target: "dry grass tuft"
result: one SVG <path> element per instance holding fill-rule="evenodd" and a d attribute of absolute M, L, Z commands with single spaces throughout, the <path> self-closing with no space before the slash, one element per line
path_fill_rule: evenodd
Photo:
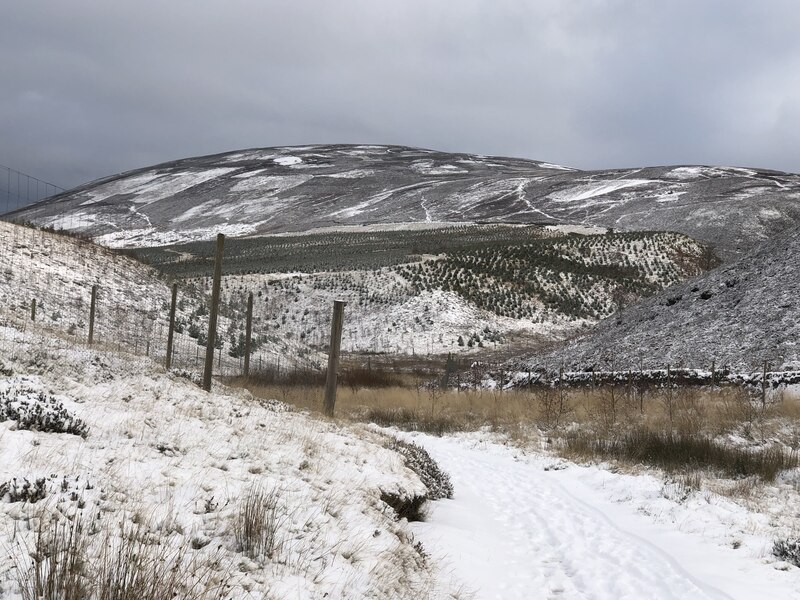
<path fill-rule="evenodd" d="M 122 524 L 118 535 L 107 535 L 94 574 L 94 600 L 155 600 L 170 598 L 186 600 L 215 597 L 214 588 L 209 585 L 210 573 L 209 568 L 198 568 L 188 556 L 186 546 L 172 547 L 155 537 L 141 524 Z"/>
<path fill-rule="evenodd" d="M 253 560 L 265 558 L 272 558 L 280 548 L 279 532 L 282 519 L 282 511 L 279 500 L 277 489 L 266 490 L 258 486 L 254 486 L 245 495 L 233 524 L 234 537 L 237 545 L 237 550 Z"/>
<path fill-rule="evenodd" d="M 30 561 L 17 561 L 14 567 L 15 577 L 22 600 L 162 600 L 166 598 L 181 600 L 201 600 L 219 597 L 223 583 L 211 584 L 213 574 L 212 565 L 200 564 L 191 559 L 185 546 L 171 546 L 141 524 L 128 523 L 120 525 L 119 531 L 96 532 L 89 536 L 82 514 L 78 513 L 72 519 L 45 514 L 39 517 L 35 532 L 34 547 L 21 555 L 30 554 Z M 103 548 L 94 553 L 92 545 L 101 539 Z"/>
<path fill-rule="evenodd" d="M 43 516 L 39 518 L 35 531 L 34 547 L 30 553 L 30 562 L 17 561 L 15 565 L 15 574 L 22 600 L 79 600 L 90 598 L 91 584 L 87 576 L 87 556 L 88 540 L 80 513 L 72 521 L 54 516 Z"/>

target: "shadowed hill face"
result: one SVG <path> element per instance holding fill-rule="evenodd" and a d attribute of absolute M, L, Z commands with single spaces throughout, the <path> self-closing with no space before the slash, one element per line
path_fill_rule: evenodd
<path fill-rule="evenodd" d="M 765 360 L 775 369 L 800 367 L 800 228 L 765 244 L 752 254 L 687 282 L 673 286 L 631 308 L 608 318 L 591 333 L 550 356 L 531 358 L 528 363 L 535 366 L 564 363 L 571 368 L 587 368 L 595 365 L 607 369 L 663 368 L 668 364 L 693 368 L 710 368 L 713 361 L 718 368 L 759 368 Z"/>
<path fill-rule="evenodd" d="M 447 153 L 393 146 L 324 145 L 318 146 L 255 149 L 181 160 L 105 178 L 13 214 L 13 218 L 84 233 L 107 245 L 123 247 L 151 246 L 210 239 L 218 232 L 239 236 L 306 231 L 317 228 L 397 223 L 479 222 L 561 224 L 585 224 L 632 230 L 675 230 L 712 245 L 723 258 L 734 258 L 765 240 L 800 223 L 800 176 L 748 169 L 700 167 L 660 167 L 586 172 L 530 160 Z"/>

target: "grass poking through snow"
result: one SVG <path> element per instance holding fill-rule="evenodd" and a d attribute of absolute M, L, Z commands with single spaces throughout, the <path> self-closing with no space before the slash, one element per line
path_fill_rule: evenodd
<path fill-rule="evenodd" d="M 773 481 L 779 472 L 799 466 L 797 452 L 774 446 L 761 450 L 755 450 L 720 444 L 707 435 L 697 434 L 681 434 L 670 432 L 657 432 L 639 428 L 610 439 L 583 432 L 567 436 L 564 441 L 567 453 L 586 458 L 609 458 L 658 467 L 668 472 L 681 471 L 688 469 L 708 469 L 729 477 L 740 478 L 756 475 L 765 481 Z"/>

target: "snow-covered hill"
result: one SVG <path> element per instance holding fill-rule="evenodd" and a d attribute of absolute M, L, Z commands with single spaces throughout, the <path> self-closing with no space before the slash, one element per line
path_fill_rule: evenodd
<path fill-rule="evenodd" d="M 612 473 L 601 467 L 579 467 L 534 444 L 523 450 L 487 430 L 458 437 L 411 436 L 453 473 L 453 498 L 435 504 L 428 524 L 411 525 L 396 513 L 404 502 L 412 504 L 433 489 L 385 430 L 288 411 L 285 405 L 215 384 L 210 394 L 162 369 L 160 360 L 145 357 L 147 342 L 160 348 L 168 285 L 153 269 L 92 243 L 15 225 L 0 224 L 0 571 L 0 600 L 62 596 L 42 593 L 41 578 L 68 580 L 74 598 L 105 598 L 126 591 L 126 597 L 191 599 L 332 598 L 527 598 L 541 589 L 553 596 L 696 598 L 798 598 L 798 569 L 770 554 L 771 542 L 795 540 L 797 469 L 786 471 L 775 485 L 766 488 L 765 510 L 749 509 L 706 489 L 689 490 L 648 475 Z M 579 268 L 615 276 L 604 261 L 612 257 L 625 276 L 655 283 L 679 276 L 703 247 L 676 233 L 548 238 L 545 243 Z M 796 236 L 772 243 L 761 252 L 698 281 L 709 283 L 689 305 L 744 290 L 732 303 L 762 303 L 789 277 L 787 311 L 796 311 Z M 260 309 L 274 305 L 292 322 L 304 314 L 293 307 L 307 290 L 371 289 L 400 274 L 394 267 L 380 272 L 358 271 L 365 281 L 347 280 L 344 274 L 274 275 L 286 283 L 261 296 Z M 453 274 L 467 278 L 463 263 L 444 271 L 439 257 L 428 257 L 418 280 L 407 280 L 409 319 L 437 296 L 445 313 L 460 297 Z M 520 265 L 520 254 L 501 254 L 495 246 L 477 255 L 474 273 L 499 277 Z M 187 329 L 202 322 L 203 285 L 183 282 L 185 341 L 196 346 Z M 236 295 L 255 275 L 227 277 L 224 325 L 237 322 Z M 88 288 L 99 285 L 97 344 L 85 346 Z M 298 350 L 286 335 L 271 346 L 289 357 Z M 37 299 L 37 321 L 30 321 L 30 299 Z M 779 266 L 764 266 L 769 255 L 781 258 Z M 428 290 L 438 278 L 441 289 Z"/>
<path fill-rule="evenodd" d="M 795 229 L 765 244 L 751 254 L 708 273 L 666 290 L 604 321 L 592 332 L 553 355 L 532 357 L 527 362 L 534 366 L 564 362 L 572 368 L 582 368 L 597 365 L 607 369 L 613 364 L 615 369 L 662 368 L 667 364 L 709 368 L 713 360 L 717 367 L 729 366 L 736 369 L 757 369 L 766 359 L 774 369 L 798 368 L 800 362 L 800 229 Z"/>
<path fill-rule="evenodd" d="M 427 488 L 392 447 L 392 439 L 360 427 L 343 425 L 287 411 L 286 405 L 252 398 L 250 394 L 218 386 L 209 394 L 183 379 L 172 376 L 150 360 L 72 345 L 63 348 L 50 336 L 0 327 L 0 487 L 0 599 L 11 600 L 30 598 L 84 598 L 133 597 L 129 592 L 147 586 L 147 598 L 255 600 L 265 598 L 451 598 L 448 577 L 440 572 L 384 499 L 408 500 L 427 494 Z M 74 595 L 61 594 L 57 583 L 44 595 L 34 582 L 44 580 L 57 562 L 61 570 L 52 579 L 59 583 L 72 573 Z M 27 594 L 19 594 L 18 584 L 26 586 Z"/>
<path fill-rule="evenodd" d="M 24 331 L 45 331 L 52 335 L 52 343 L 59 339 L 62 346 L 87 343 L 88 337 L 92 286 L 97 285 L 96 319 L 93 334 L 94 342 L 106 348 L 150 356 L 161 361 L 165 359 L 171 295 L 170 283 L 156 270 L 119 253 L 87 241 L 0 221 L 0 324 Z M 208 295 L 205 290 L 180 282 L 176 319 L 173 366 L 193 372 L 201 371 L 208 325 Z M 320 363 L 319 357 L 291 340 L 276 337 L 258 347 L 252 360 L 273 364 L 280 358 L 283 364 Z M 241 358 L 231 356 L 231 332 L 243 326 L 244 311 L 230 308 L 220 318 L 218 330 L 222 342 L 216 362 L 218 370 L 237 374 L 241 372 Z M 35 320 L 31 319 L 35 300 Z"/>
<path fill-rule="evenodd" d="M 410 354 L 477 353 L 483 348 L 501 350 L 561 339 L 596 323 L 621 307 L 706 269 L 704 247 L 683 235 L 670 233 L 617 233 L 601 235 L 556 235 L 540 238 L 529 236 L 526 244 L 480 246 L 435 256 L 419 257 L 414 261 L 381 268 L 313 272 L 257 273 L 224 276 L 226 299 L 231 306 L 242 306 L 247 292 L 256 292 L 254 314 L 259 318 L 260 332 L 319 350 L 327 345 L 331 302 L 335 299 L 347 301 L 342 347 L 347 351 Z M 321 250 L 307 248 L 310 255 L 323 255 L 330 249 L 324 245 Z"/>
<path fill-rule="evenodd" d="M 369 224 L 460 222 L 504 222 L 558 224 L 586 224 L 630 230 L 675 230 L 713 245 L 722 257 L 732 257 L 800 222 L 800 176 L 754 169 L 691 166 L 582 171 L 530 160 L 447 153 L 396 146 L 319 145 L 313 146 L 254 149 L 170 162 L 101 179 L 12 214 L 12 218 L 89 234 L 106 246 L 141 247 L 210 239 L 218 232 L 242 236 Z"/>

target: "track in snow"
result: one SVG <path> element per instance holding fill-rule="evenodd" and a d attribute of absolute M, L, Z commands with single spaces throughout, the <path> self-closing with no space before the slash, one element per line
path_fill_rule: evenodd
<path fill-rule="evenodd" d="M 655 523 L 623 505 L 610 503 L 578 479 L 579 467 L 545 471 L 543 466 L 515 459 L 514 454 L 501 447 L 473 448 L 458 440 L 418 435 L 413 440 L 424 447 L 451 476 L 455 489 L 455 498 L 434 503 L 428 522 L 415 525 L 415 532 L 426 548 L 451 568 L 454 579 L 463 581 L 478 599 L 678 599 L 687 600 L 716 599 L 799 598 L 800 592 L 789 583 L 792 576 L 714 543 Z"/>

